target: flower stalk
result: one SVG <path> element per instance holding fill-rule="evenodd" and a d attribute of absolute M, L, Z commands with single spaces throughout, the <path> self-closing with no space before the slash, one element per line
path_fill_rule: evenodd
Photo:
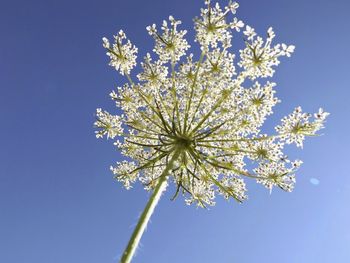
<path fill-rule="evenodd" d="M 162 194 L 165 190 L 167 185 L 167 177 L 173 167 L 175 162 L 178 158 L 182 149 L 177 149 L 174 153 L 163 172 L 159 178 L 157 183 L 149 200 L 140 217 L 132 235 L 119 263 L 127 263 L 131 262 L 142 236 L 146 228 L 151 216 L 154 212 L 155 208 L 159 201 Z"/>

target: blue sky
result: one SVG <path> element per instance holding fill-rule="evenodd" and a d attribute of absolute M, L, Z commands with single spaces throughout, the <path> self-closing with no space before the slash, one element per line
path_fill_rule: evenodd
<path fill-rule="evenodd" d="M 114 108 L 107 95 L 110 91 L 125 81 L 108 65 L 100 39 L 123 29 L 139 48 L 141 54 L 151 50 L 153 42 L 144 28 L 153 22 L 159 23 L 170 14 L 183 21 L 185 28 L 192 30 L 192 17 L 198 14 L 203 2 L 181 0 L 119 1 L 18 0 L 14 1 L 2 1 L 0 12 L 0 117 L 1 121 L 0 152 L 0 263 L 74 263 L 117 262 L 126 244 L 139 215 L 149 196 L 139 185 L 128 192 L 112 179 L 108 167 L 121 158 L 110 142 L 95 140 L 92 124 L 96 107 Z M 171 192 L 164 195 L 143 238 L 134 263 L 220 262 L 225 263 L 277 262 L 294 263 L 350 262 L 350 227 L 349 122 L 349 53 L 350 37 L 348 33 L 350 2 L 346 0 L 293 0 L 242 0 L 237 16 L 263 33 L 271 24 L 275 29 L 278 40 L 297 45 L 293 58 L 283 61 L 274 78 L 278 84 L 277 93 L 282 102 L 275 110 L 276 114 L 266 124 L 272 126 L 299 104 L 307 111 L 315 111 L 321 106 L 331 113 L 323 136 L 309 139 L 302 151 L 291 149 L 291 155 L 301 158 L 305 162 L 298 174 L 296 190 L 291 194 L 276 190 L 270 195 L 267 190 L 253 182 L 249 184 L 249 200 L 241 205 L 218 198 L 217 205 L 208 211 L 186 206 L 181 198 L 170 202 Z M 242 44 L 238 36 L 237 45 Z"/>

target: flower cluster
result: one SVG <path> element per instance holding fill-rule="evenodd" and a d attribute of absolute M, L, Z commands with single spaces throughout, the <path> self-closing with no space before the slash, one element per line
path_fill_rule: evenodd
<path fill-rule="evenodd" d="M 125 74 L 129 74 L 131 69 L 136 65 L 136 60 L 137 56 L 136 56 L 138 49 L 130 43 L 129 39 L 124 45 L 122 40 L 126 40 L 126 35 L 121 29 L 116 37 L 114 35 L 115 43 L 111 46 L 107 38 L 103 38 L 103 45 L 107 50 L 106 54 L 110 57 L 110 61 L 109 65 L 113 67 L 123 75 Z"/>
<path fill-rule="evenodd" d="M 123 133 L 122 122 L 122 117 L 117 115 L 112 115 L 106 111 L 102 111 L 102 109 L 98 108 L 96 114 L 97 119 L 95 123 L 95 127 L 100 128 L 99 130 L 95 132 L 97 138 L 103 138 L 103 136 L 107 136 L 107 138 L 109 138 L 113 139 L 118 136 L 119 136 Z"/>
<path fill-rule="evenodd" d="M 156 25 L 148 26 L 147 29 L 148 33 L 155 39 L 155 47 L 153 51 L 158 55 L 160 60 L 164 62 L 170 61 L 173 63 L 179 60 L 181 56 L 186 55 L 186 50 L 190 47 L 187 42 L 184 38 L 187 32 L 186 30 L 177 31 L 177 26 L 181 24 L 181 21 L 177 21 L 171 16 L 169 16 L 170 26 L 172 27 L 168 28 L 168 21 L 164 20 L 161 28 L 162 30 L 162 34 L 159 34 L 156 28 Z"/>
<path fill-rule="evenodd" d="M 115 138 L 115 144 L 124 156 L 133 161 L 124 161 L 111 168 L 116 177 L 128 190 L 138 179 L 148 191 L 154 189 L 161 178 L 167 178 L 175 184 L 176 188 L 174 198 L 180 193 L 184 194 L 187 204 L 195 203 L 202 207 L 215 204 L 215 195 L 221 195 L 225 198 L 231 197 L 240 202 L 247 198 L 245 182 L 244 178 L 250 178 L 261 184 L 270 190 L 275 186 L 287 191 L 292 191 L 295 181 L 295 172 L 302 161 L 290 161 L 283 153 L 285 144 L 295 143 L 301 147 L 306 136 L 313 136 L 322 128 L 328 114 L 321 109 L 311 121 L 311 114 L 302 113 L 300 106 L 290 115 L 282 119 L 281 124 L 276 127 L 277 134 L 268 135 L 261 131 L 267 117 L 273 113 L 273 107 L 281 101 L 275 96 L 275 83 L 265 80 L 268 77 L 272 77 L 281 57 L 285 56 L 289 57 L 294 50 L 294 46 L 283 44 L 272 45 L 275 34 L 272 28 L 268 29 L 266 39 L 258 36 L 252 27 L 246 25 L 242 37 L 246 44 L 244 49 L 240 51 L 240 59 L 236 62 L 236 57 L 230 50 L 233 33 L 244 27 L 244 23 L 235 16 L 238 5 L 235 1 L 223 8 L 206 0 L 199 18 L 195 18 L 196 41 L 201 45 L 201 56 L 196 60 L 194 54 L 185 54 L 190 47 L 185 37 L 186 31 L 177 29 L 181 23 L 170 16 L 168 22 L 164 21 L 159 32 L 155 24 L 146 28 L 155 41 L 155 57 L 148 53 L 141 64 L 141 71 L 137 76 L 137 82 L 129 75 L 130 71 L 136 64 L 136 47 L 131 44 L 122 31 L 115 38 L 115 44 L 111 47 L 107 39 L 103 40 L 111 63 L 122 75 L 126 75 L 128 82 L 109 95 L 123 114 L 114 116 L 98 108 L 96 117 L 97 137 Z"/>
<path fill-rule="evenodd" d="M 231 44 L 232 33 L 231 30 L 234 29 L 240 32 L 240 28 L 244 26 L 244 23 L 235 17 L 232 21 L 228 21 L 226 18 L 230 13 L 235 14 L 236 10 L 240 5 L 236 2 L 231 2 L 222 10 L 219 4 L 212 6 L 210 1 L 204 1 L 208 8 L 202 8 L 200 18 L 196 17 L 194 20 L 196 33 L 196 39 L 201 45 L 201 49 L 207 51 L 209 47 L 216 48 L 220 42 L 222 44 L 225 46 L 230 46 Z"/>
<path fill-rule="evenodd" d="M 303 113 L 301 107 L 297 107 L 293 112 L 293 113 L 286 117 L 282 118 L 282 124 L 276 127 L 276 131 L 280 134 L 280 138 L 288 144 L 295 143 L 298 147 L 302 147 L 305 136 L 314 136 L 318 130 L 324 128 L 323 124 L 325 120 L 330 113 L 324 112 L 322 108 L 319 109 L 319 112 L 314 114 L 314 120 L 310 122 L 309 118 L 313 116 L 307 113 Z"/>
<path fill-rule="evenodd" d="M 261 77 L 272 77 L 275 71 L 273 67 L 280 64 L 279 57 L 284 56 L 290 57 L 294 51 L 295 47 L 292 45 L 287 46 L 286 44 L 278 44 L 274 46 L 271 46 L 273 40 L 275 36 L 274 30 L 270 27 L 267 32 L 267 36 L 266 41 L 261 37 L 256 34 L 254 29 L 247 25 L 245 31 L 243 32 L 247 39 L 245 42 L 246 44 L 246 48 L 240 51 L 241 60 L 238 64 L 242 67 L 249 72 L 249 78 L 253 79 Z"/>

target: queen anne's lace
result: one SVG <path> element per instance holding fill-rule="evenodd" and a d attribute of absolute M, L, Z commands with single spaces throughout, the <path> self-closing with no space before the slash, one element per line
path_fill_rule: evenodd
<path fill-rule="evenodd" d="M 271 190 L 275 185 L 286 191 L 292 191 L 295 181 L 295 171 L 301 165 L 300 161 L 291 162 L 283 153 L 284 144 L 294 143 L 302 147 L 305 136 L 313 136 L 321 129 L 328 114 L 320 109 L 311 121 L 311 114 L 302 113 L 300 106 L 290 115 L 282 119 L 282 123 L 276 127 L 277 135 L 268 136 L 260 131 L 267 116 L 273 114 L 273 108 L 280 100 L 275 96 L 274 83 L 262 79 L 272 76 L 281 56 L 290 56 L 294 50 L 294 46 L 283 44 L 271 45 L 275 35 L 272 28 L 268 28 L 266 40 L 259 36 L 252 27 L 246 25 L 243 35 L 246 47 L 240 51 L 240 60 L 236 64 L 235 56 L 230 49 L 233 31 L 239 31 L 245 24 L 237 18 L 228 16 L 236 13 L 238 6 L 237 2 L 231 2 L 223 9 L 217 4 L 213 5 L 207 0 L 199 18 L 195 18 L 196 40 L 200 43 L 202 52 L 199 59 L 195 61 L 193 53 L 183 58 L 190 46 L 185 38 L 186 31 L 177 29 L 181 22 L 169 17 L 170 23 L 164 21 L 159 33 L 155 24 L 146 28 L 155 41 L 154 51 L 159 59 L 153 60 L 148 53 L 141 64 L 142 70 L 137 76 L 139 83 L 134 83 L 129 74 L 131 69 L 136 65 L 136 49 L 121 30 L 115 38 L 115 43 L 111 46 L 105 37 L 103 41 L 112 66 L 129 79 L 128 83 L 109 94 L 123 114 L 113 115 L 100 109 L 97 110 L 95 126 L 99 129 L 95 132 L 98 138 L 105 136 L 116 140 L 115 144 L 131 162 L 124 161 L 111 168 L 117 179 L 129 189 L 136 180 L 140 180 L 147 190 L 153 190 L 170 159 L 176 155 L 177 159 L 169 175 L 176 186 L 174 198 L 180 193 L 186 195 L 186 204 L 196 203 L 202 207 L 214 204 L 215 195 L 219 194 L 226 198 L 232 197 L 240 202 L 247 198 L 244 177 L 254 179 Z"/>

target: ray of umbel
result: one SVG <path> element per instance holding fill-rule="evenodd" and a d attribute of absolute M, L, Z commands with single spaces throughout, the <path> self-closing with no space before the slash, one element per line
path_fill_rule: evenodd
<path fill-rule="evenodd" d="M 314 114 L 303 113 L 301 108 L 297 107 L 291 114 L 283 118 L 276 128 L 276 134 L 268 135 L 262 132 L 261 128 L 267 117 L 273 113 L 273 107 L 281 101 L 275 96 L 275 83 L 264 80 L 273 76 L 282 56 L 290 57 L 296 47 L 291 45 L 281 44 L 272 44 L 275 34 L 272 28 L 267 29 L 266 37 L 258 36 L 254 29 L 244 23 L 234 16 L 239 5 L 231 1 L 223 9 L 218 5 L 205 0 L 205 6 L 194 20 L 196 38 L 202 54 L 196 60 L 193 54 L 188 54 L 190 46 L 185 38 L 186 30 L 179 30 L 181 22 L 170 16 L 168 21 L 163 21 L 160 30 L 153 24 L 146 29 L 155 42 L 154 50 L 156 61 L 148 52 L 141 64 L 142 69 L 135 79 L 129 74 L 136 65 L 137 49 L 127 38 L 122 30 L 115 36 L 113 43 L 103 37 L 103 44 L 110 59 L 110 64 L 122 75 L 126 77 L 127 83 L 109 94 L 122 114 L 113 115 L 101 109 L 97 109 L 95 125 L 97 138 L 107 137 L 114 140 L 115 145 L 127 159 L 110 167 L 116 179 L 128 189 L 138 180 L 143 184 L 146 190 L 153 192 L 142 214 L 120 262 L 125 263 L 130 262 L 152 213 L 168 183 L 173 182 L 176 187 L 172 200 L 181 194 L 185 197 L 186 205 L 195 204 L 200 207 L 212 206 L 216 195 L 221 195 L 227 199 L 232 198 L 241 203 L 247 198 L 244 178 L 255 180 L 271 191 L 275 186 L 289 192 L 293 190 L 295 182 L 295 172 L 301 164 L 300 160 L 291 161 L 283 152 L 285 144 L 294 144 L 301 148 L 306 136 L 315 136 L 317 131 L 323 128 L 328 113 L 321 109 Z M 239 60 L 231 50 L 231 42 L 233 33 L 242 31 L 245 48 L 239 51 Z"/>

